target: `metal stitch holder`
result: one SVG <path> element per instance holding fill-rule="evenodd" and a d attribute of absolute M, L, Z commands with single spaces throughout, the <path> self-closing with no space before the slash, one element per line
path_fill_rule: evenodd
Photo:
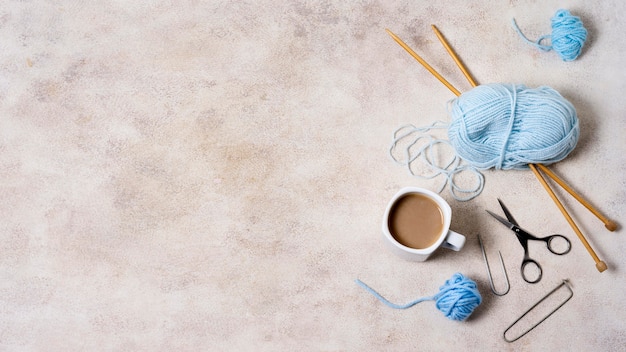
<path fill-rule="evenodd" d="M 566 280 L 562 280 L 564 281 L 537 302 L 529 309 L 524 313 L 516 320 L 504 331 L 503 336 L 504 340 L 510 343 L 515 341 L 519 339 L 531 331 L 554 313 L 564 305 L 568 301 L 573 297 L 573 291 L 568 281 Z M 548 314 L 533 326 L 514 339 L 508 339 L 506 335 L 508 331 L 524 317 L 542 302 L 550 296 L 560 288 L 563 286 L 565 286 L 569 290 L 570 294 L 564 301 Z"/>
<path fill-rule="evenodd" d="M 499 254 L 502 271 L 506 280 L 506 288 L 504 292 L 500 292 L 496 291 L 493 281 L 489 264 L 486 253 L 480 234 L 478 234 L 478 239 L 482 252 L 487 271 L 488 276 L 492 292 L 498 296 L 502 296 L 508 293 L 510 289 L 510 285 L 506 269 L 503 260 L 502 255 L 500 251 L 498 251 Z"/>

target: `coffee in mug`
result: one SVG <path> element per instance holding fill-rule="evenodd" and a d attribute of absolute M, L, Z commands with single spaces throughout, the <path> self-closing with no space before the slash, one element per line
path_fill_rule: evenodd
<path fill-rule="evenodd" d="M 429 197 L 423 194 L 417 193 L 408 193 L 397 200 L 390 211 L 389 218 L 389 229 L 393 237 L 402 244 L 410 248 L 421 249 L 427 248 L 434 244 L 442 232 L 444 224 L 443 214 L 437 203 Z"/>
<path fill-rule="evenodd" d="M 428 190 L 414 187 L 408 187 L 399 191 L 392 199 L 386 209 L 383 224 L 383 231 L 385 238 L 395 253 L 406 259 L 416 261 L 425 261 L 438 247 L 444 247 L 458 251 L 464 246 L 465 236 L 449 230 L 451 219 L 451 209 L 447 202 L 437 194 Z"/>

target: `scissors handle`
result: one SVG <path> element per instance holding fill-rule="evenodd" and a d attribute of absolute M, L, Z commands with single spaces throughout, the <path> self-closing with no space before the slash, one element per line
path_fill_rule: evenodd
<path fill-rule="evenodd" d="M 531 283 L 536 283 L 540 281 L 542 277 L 542 269 L 538 262 L 534 260 L 527 257 L 522 261 L 521 270 L 521 274 L 523 279 L 527 282 L 533 284 Z M 537 277 L 533 280 L 532 280 L 528 278 L 526 273 L 528 266 L 529 265 L 536 268 L 537 269 L 533 270 L 539 273 L 534 275 Z"/>
<path fill-rule="evenodd" d="M 562 235 L 558 234 L 554 234 L 543 238 L 546 242 L 548 250 L 554 254 L 559 255 L 563 255 L 568 253 L 571 249 L 571 244 L 570 240 L 566 237 Z M 554 240 L 556 240 L 556 248 L 555 245 Z"/>

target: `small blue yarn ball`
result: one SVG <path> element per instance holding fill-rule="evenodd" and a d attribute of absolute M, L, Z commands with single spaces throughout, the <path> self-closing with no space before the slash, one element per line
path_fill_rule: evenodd
<path fill-rule="evenodd" d="M 459 156 L 474 166 L 481 169 L 527 169 L 529 163 L 550 164 L 564 159 L 575 147 L 579 138 L 579 123 L 575 108 L 555 90 L 549 87 L 528 88 L 524 85 L 506 84 L 488 84 L 478 86 L 451 101 L 449 105 L 451 120 L 448 132 L 449 140 Z"/>
<path fill-rule="evenodd" d="M 440 292 L 434 296 L 436 299 L 436 307 L 448 318 L 452 320 L 463 321 L 467 319 L 472 313 L 482 302 L 482 298 L 477 288 L 477 284 L 472 280 L 459 273 L 456 273 L 440 287 Z"/>
<path fill-rule="evenodd" d="M 559 54 L 563 61 L 573 61 L 580 55 L 583 46 L 587 38 L 587 32 L 580 18 L 572 15 L 568 10 L 561 9 L 557 11 L 555 15 L 551 19 L 552 32 L 551 37 L 552 48 Z"/>

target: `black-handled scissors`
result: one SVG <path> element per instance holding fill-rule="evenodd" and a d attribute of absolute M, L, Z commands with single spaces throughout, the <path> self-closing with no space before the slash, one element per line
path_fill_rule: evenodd
<path fill-rule="evenodd" d="M 529 257 L 528 242 L 530 240 L 545 241 L 549 251 L 557 255 L 563 255 L 569 252 L 571 248 L 571 243 L 569 239 L 562 235 L 558 234 L 554 234 L 550 236 L 542 237 L 536 237 L 518 226 L 518 224 L 501 200 L 497 199 L 501 207 L 507 218 L 506 219 L 488 210 L 487 212 L 514 232 L 524 250 L 524 258 L 521 267 L 521 275 L 524 280 L 529 283 L 536 283 L 540 281 L 542 276 L 542 269 L 539 263 Z M 530 263 L 537 268 L 538 274 L 537 278 L 533 280 L 529 280 L 526 275 L 525 269 Z M 554 240 L 561 243 L 556 248 L 552 245 Z M 565 247 L 565 243 L 567 248 L 560 248 L 561 246 Z"/>

